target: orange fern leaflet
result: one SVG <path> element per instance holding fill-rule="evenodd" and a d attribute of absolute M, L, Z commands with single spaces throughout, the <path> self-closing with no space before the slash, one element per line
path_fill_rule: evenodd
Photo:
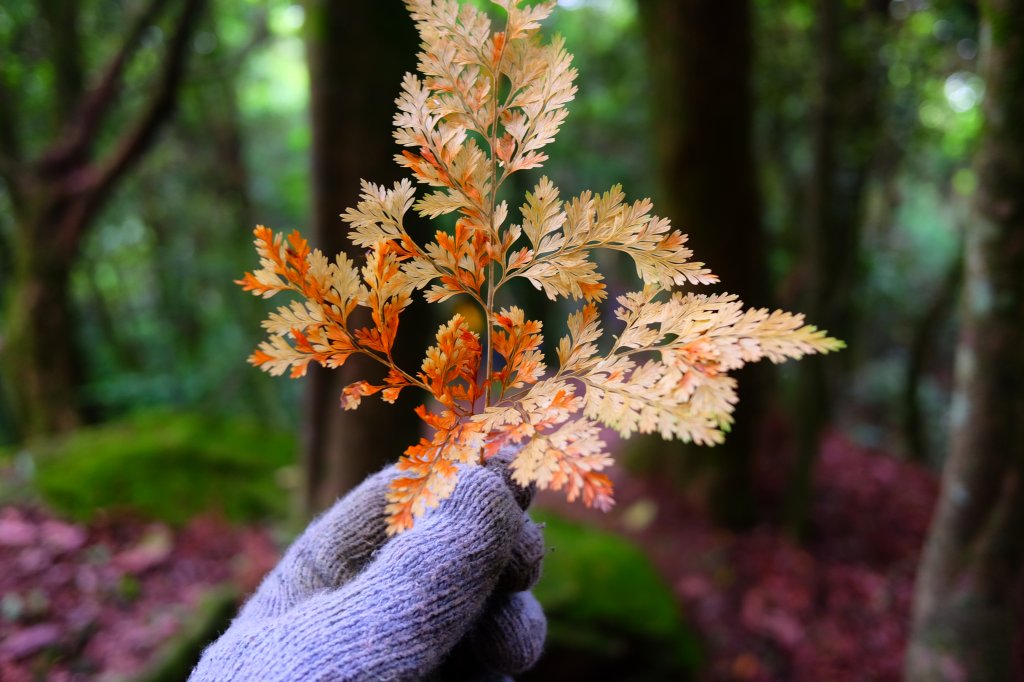
<path fill-rule="evenodd" d="M 460 464 L 477 464 L 508 444 L 519 448 L 511 469 L 517 482 L 565 491 L 569 499 L 607 510 L 612 504 L 612 482 L 602 472 L 611 462 L 600 434 L 603 426 L 627 437 L 636 431 L 705 444 L 722 442 L 736 402 L 736 383 L 729 373 L 747 363 L 767 358 L 773 362 L 837 350 L 844 345 L 790 313 L 744 308 L 734 295 L 684 293 L 673 288 L 718 281 L 686 246 L 686 236 L 654 214 L 649 199 L 628 203 L 620 187 L 563 200 L 554 184 L 544 177 L 524 199 L 520 223 L 509 223 L 509 207 L 496 196 L 510 174 L 542 165 L 576 91 L 570 57 L 559 38 L 544 42 L 539 29 L 555 2 L 527 6 L 520 0 L 494 0 L 506 15 L 503 30 L 493 31 L 487 14 L 455 0 L 406 0 L 423 42 L 418 75 L 406 74 L 397 103 L 395 140 L 406 149 L 395 158 L 420 184 L 434 188 L 417 199 L 413 182 L 404 179 L 390 188 L 363 181 L 360 201 L 343 214 L 353 244 L 368 251 L 362 268 L 342 253 L 330 260 L 294 232 L 286 238 L 260 225 L 254 232 L 260 266 L 237 283 L 263 298 L 292 290 L 299 298 L 273 312 L 263 325 L 269 335 L 248 360 L 273 375 L 304 376 L 310 361 L 335 369 L 355 353 L 369 356 L 388 370 L 382 384 L 358 381 L 343 389 L 341 407 L 354 410 L 364 397 L 378 395 L 392 403 L 407 386 L 424 390 L 436 401 L 436 409 L 416 409 L 434 434 L 407 449 L 397 466 L 402 473 L 387 495 L 388 533 L 400 532 L 453 491 Z M 461 314 L 441 325 L 417 372 L 399 368 L 391 355 L 403 312 L 419 289 L 429 303 L 463 295 L 481 307 L 485 321 L 482 340 Z M 542 351 L 542 326 L 517 306 L 496 308 L 497 292 L 513 279 L 523 278 L 551 298 L 582 300 L 582 307 L 567 319 L 568 334 L 558 343 L 558 368 L 549 372 Z M 600 248 L 625 253 L 634 264 L 643 288 L 618 297 L 614 316 L 622 326 L 607 352 L 599 352 L 602 319 L 597 304 L 608 296 L 592 254 Z M 438 231 L 433 242 L 419 245 L 406 231 L 404 220 L 410 209 L 427 218 L 457 214 L 453 232 Z M 373 326 L 352 329 L 348 323 L 357 306 L 367 308 Z"/>

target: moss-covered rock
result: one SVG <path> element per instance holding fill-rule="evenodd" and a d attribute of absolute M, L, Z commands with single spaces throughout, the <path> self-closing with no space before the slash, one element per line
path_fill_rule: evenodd
<path fill-rule="evenodd" d="M 640 549 L 624 538 L 547 514 L 535 514 L 536 520 L 546 523 L 545 538 L 550 551 L 545 558 L 542 578 L 534 590 L 549 619 L 549 635 L 544 657 L 536 669 L 521 679 L 683 680 L 692 677 L 700 662 L 700 650 L 697 638 L 684 623 L 676 598 Z"/>
<path fill-rule="evenodd" d="M 200 512 L 217 510 L 233 521 L 281 518 L 287 514 L 289 496 L 278 483 L 281 471 L 295 464 L 295 441 L 291 435 L 270 432 L 256 424 L 199 414 L 162 412 L 140 414 L 127 419 L 77 431 L 62 441 L 49 444 L 38 450 L 34 485 L 48 506 L 65 516 L 87 522 L 98 510 L 123 509 L 172 523 L 183 523 Z"/>

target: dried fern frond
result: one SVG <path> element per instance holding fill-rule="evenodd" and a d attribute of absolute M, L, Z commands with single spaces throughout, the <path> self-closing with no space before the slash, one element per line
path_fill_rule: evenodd
<path fill-rule="evenodd" d="M 358 381 L 343 389 L 341 407 L 354 410 L 364 397 L 376 395 L 391 403 L 405 387 L 423 389 L 438 403 L 435 412 L 422 405 L 416 411 L 434 433 L 407 449 L 397 466 L 403 472 L 387 495 L 388 533 L 397 533 L 453 492 L 460 463 L 479 463 L 508 444 L 521 446 L 511 468 L 517 482 L 565 491 L 569 499 L 607 510 L 613 502 L 611 481 L 602 472 L 611 462 L 600 434 L 603 425 L 626 437 L 638 431 L 708 445 L 722 442 L 738 397 L 731 371 L 762 358 L 773 362 L 841 349 L 844 344 L 803 321 L 803 315 L 744 307 L 734 295 L 685 293 L 674 287 L 715 283 L 718 279 L 686 248 L 686 236 L 654 212 L 649 198 L 629 202 L 618 185 L 599 195 L 588 191 L 564 201 L 550 179 L 542 178 L 520 206 L 521 222 L 508 224 L 509 207 L 496 196 L 510 174 L 542 165 L 575 94 L 576 71 L 560 37 L 544 42 L 539 29 L 555 2 L 527 6 L 520 0 L 495 0 L 505 14 L 504 26 L 495 31 L 487 14 L 455 0 L 406 0 L 422 40 L 418 74 L 405 75 L 394 120 L 396 141 L 406 149 L 395 159 L 418 183 L 433 188 L 418 198 L 409 178 L 389 188 L 364 181 L 359 202 L 343 214 L 353 244 L 368 251 L 362 268 L 340 253 L 332 263 L 295 232 L 286 238 L 260 226 L 254 232 L 261 267 L 239 281 L 245 290 L 266 298 L 290 290 L 301 298 L 272 312 L 263 325 L 269 335 L 248 360 L 273 375 L 303 376 L 310 362 L 338 368 L 354 353 L 369 356 L 387 368 L 383 384 Z M 418 371 L 398 368 L 391 354 L 403 312 L 418 290 L 429 303 L 463 295 L 482 307 L 486 326 L 478 332 L 459 314 L 441 326 Z M 514 278 L 523 278 L 550 297 L 582 300 L 557 348 L 558 367 L 551 373 L 542 352 L 542 326 L 517 305 L 498 307 L 496 294 Z M 592 253 L 599 248 L 629 255 L 644 287 L 617 298 L 614 316 L 622 328 L 602 354 L 600 304 L 608 295 Z M 405 217 L 410 210 L 428 218 L 457 214 L 453 231 L 438 230 L 432 242 L 420 245 L 406 232 Z M 373 325 L 353 330 L 349 322 L 357 306 L 368 308 Z"/>

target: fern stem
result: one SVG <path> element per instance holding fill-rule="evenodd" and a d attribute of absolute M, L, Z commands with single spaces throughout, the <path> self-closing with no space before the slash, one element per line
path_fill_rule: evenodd
<path fill-rule="evenodd" d="M 486 328 L 484 391 L 484 408 L 489 407 L 491 398 L 491 376 L 493 365 L 492 334 L 493 326 L 494 293 L 496 288 L 494 284 L 494 257 L 496 250 L 498 225 L 495 225 L 494 214 L 499 183 L 496 150 L 496 145 L 499 121 L 499 96 L 501 72 L 507 41 L 503 43 L 491 75 L 493 80 L 491 89 L 492 105 L 491 111 L 493 117 L 490 123 L 489 147 L 488 151 L 491 162 L 491 170 L 490 177 L 492 181 L 486 217 L 489 225 L 488 236 L 489 256 L 487 276 L 487 299 L 485 308 Z"/>

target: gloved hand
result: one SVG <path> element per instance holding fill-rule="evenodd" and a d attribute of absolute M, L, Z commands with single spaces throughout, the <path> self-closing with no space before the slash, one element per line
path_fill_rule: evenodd
<path fill-rule="evenodd" d="M 417 679 L 494 680 L 529 669 L 539 657 L 546 633 L 546 622 L 539 604 L 527 590 L 539 577 L 543 546 L 540 530 L 523 512 L 533 495 L 508 479 L 507 458 L 497 456 L 484 466 L 464 467 L 453 495 L 418 520 L 413 528 L 389 539 L 385 534 L 384 496 L 389 482 L 399 474 L 392 466 L 369 478 L 310 525 L 241 610 L 227 631 L 207 649 L 190 677 L 191 682 L 259 681 L 412 680 Z"/>

